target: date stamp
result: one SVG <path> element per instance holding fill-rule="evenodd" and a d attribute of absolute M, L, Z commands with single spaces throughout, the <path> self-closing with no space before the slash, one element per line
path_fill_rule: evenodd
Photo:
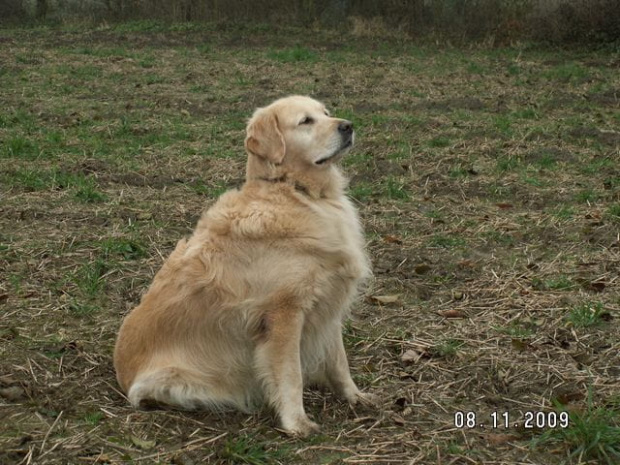
<path fill-rule="evenodd" d="M 461 429 L 507 429 L 512 428 L 535 429 L 561 429 L 568 428 L 569 424 L 569 416 L 568 412 L 546 412 L 526 411 L 516 419 L 508 412 L 492 412 L 486 415 L 480 415 L 476 412 L 472 411 L 457 411 L 454 415 L 454 427 Z"/>

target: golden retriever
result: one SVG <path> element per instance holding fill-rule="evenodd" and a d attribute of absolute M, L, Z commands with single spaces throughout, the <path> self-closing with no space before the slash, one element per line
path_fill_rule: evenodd
<path fill-rule="evenodd" d="M 342 323 L 363 279 L 370 274 L 369 261 L 364 251 L 364 239 L 357 212 L 345 194 L 346 181 L 336 163 L 355 142 L 352 122 L 332 117 L 323 104 L 306 96 L 286 97 L 255 111 L 248 124 L 245 145 L 248 155 L 246 181 L 242 188 L 224 193 L 212 207 L 204 212 L 192 236 L 179 242 L 158 273 L 139 305 L 123 320 L 113 357 L 119 383 L 133 406 L 166 405 L 184 409 L 233 407 L 248 412 L 265 401 L 273 407 L 285 432 L 303 437 L 319 428 L 304 412 L 302 393 L 304 384 L 324 384 L 351 403 L 370 399 L 357 388 L 350 375 L 342 337 Z"/>

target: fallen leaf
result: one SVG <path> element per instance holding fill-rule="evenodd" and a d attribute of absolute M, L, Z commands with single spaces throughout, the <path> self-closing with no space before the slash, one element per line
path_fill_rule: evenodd
<path fill-rule="evenodd" d="M 591 365 L 594 361 L 594 357 L 589 354 L 586 352 L 577 352 L 579 353 L 570 354 L 573 359 L 579 364 L 586 365 Z"/>
<path fill-rule="evenodd" d="M 495 205 L 501 209 L 508 209 L 513 208 L 513 204 L 509 203 L 498 203 Z"/>
<path fill-rule="evenodd" d="M 382 304 L 388 304 L 397 302 L 399 298 L 398 294 L 394 295 L 388 295 L 374 296 L 370 296 L 370 299 L 374 302 Z"/>
<path fill-rule="evenodd" d="M 390 243 L 402 244 L 402 240 L 397 236 L 393 235 L 387 235 L 383 237 L 384 241 Z"/>
<path fill-rule="evenodd" d="M 401 361 L 407 364 L 411 364 L 416 363 L 422 358 L 423 354 L 413 349 L 410 349 L 403 353 L 401 357 Z"/>
<path fill-rule="evenodd" d="M 17 386 L 13 386 L 1 389 L 0 390 L 0 397 L 1 397 L 10 401 L 15 401 L 25 397 L 25 392 L 21 387 Z"/>
<path fill-rule="evenodd" d="M 153 440 L 146 440 L 132 435 L 131 438 L 132 443 L 141 449 L 146 450 L 151 449 L 156 446 L 156 442 Z"/>
<path fill-rule="evenodd" d="M 522 352 L 526 350 L 530 347 L 529 343 L 526 342 L 520 339 L 514 338 L 511 339 L 511 344 L 513 348 L 520 352 Z"/>
<path fill-rule="evenodd" d="M 431 266 L 430 266 L 426 264 L 419 264 L 414 267 L 414 272 L 419 275 L 425 274 L 429 272 L 432 269 Z"/>
<path fill-rule="evenodd" d="M 465 316 L 460 310 L 456 309 L 449 309 L 451 310 L 439 311 L 437 312 L 439 315 L 445 318 L 464 318 Z"/>
<path fill-rule="evenodd" d="M 465 259 L 458 262 L 457 265 L 458 266 L 461 268 L 474 268 L 476 265 L 473 261 Z"/>
<path fill-rule="evenodd" d="M 601 281 L 597 282 L 594 282 L 590 283 L 589 287 L 592 291 L 597 292 L 603 292 L 605 290 L 606 284 L 603 282 L 599 282 Z"/>
<path fill-rule="evenodd" d="M 584 393 L 579 391 L 574 391 L 576 392 L 570 392 L 559 394 L 555 399 L 557 402 L 563 405 L 566 405 L 572 402 L 581 400 L 585 397 Z"/>
<path fill-rule="evenodd" d="M 394 401 L 394 405 L 402 409 L 404 409 L 407 405 L 409 403 L 408 399 L 404 397 L 400 397 Z"/>

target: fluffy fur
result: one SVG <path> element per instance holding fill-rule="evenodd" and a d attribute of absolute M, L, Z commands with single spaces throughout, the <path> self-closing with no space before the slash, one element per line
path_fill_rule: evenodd
<path fill-rule="evenodd" d="M 235 407 L 247 412 L 266 401 L 274 408 L 286 433 L 304 436 L 319 428 L 306 415 L 302 401 L 302 387 L 308 383 L 325 385 L 352 403 L 368 399 L 352 381 L 341 335 L 342 322 L 357 293 L 360 282 L 369 275 L 369 262 L 364 251 L 364 239 L 356 211 L 344 192 L 346 182 L 335 163 L 352 145 L 354 136 L 351 122 L 331 117 L 322 104 L 307 97 L 287 97 L 255 112 L 248 125 L 246 143 L 248 155 L 246 183 L 240 190 L 227 191 L 201 218 L 191 238 L 180 240 L 138 305 L 123 321 L 115 348 L 114 361 L 120 385 L 133 405 L 165 404 L 183 409 Z"/>

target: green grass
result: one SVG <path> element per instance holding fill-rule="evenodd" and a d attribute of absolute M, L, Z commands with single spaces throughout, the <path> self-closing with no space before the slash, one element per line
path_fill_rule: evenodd
<path fill-rule="evenodd" d="M 596 202 L 600 197 L 600 193 L 594 189 L 590 188 L 585 189 L 581 190 L 575 194 L 574 198 L 576 202 L 581 203 L 587 203 Z"/>
<path fill-rule="evenodd" d="M 496 169 L 500 172 L 514 171 L 517 167 L 521 166 L 521 161 L 519 157 L 506 155 L 502 155 L 496 159 Z"/>
<path fill-rule="evenodd" d="M 142 239 L 137 238 L 111 237 L 109 238 L 105 238 L 98 246 L 102 252 L 103 256 L 107 259 L 114 258 L 121 258 L 124 260 L 133 260 L 143 258 L 147 255 L 147 247 Z"/>
<path fill-rule="evenodd" d="M 501 231 L 494 230 L 490 231 L 486 231 L 481 234 L 481 237 L 490 242 L 504 247 L 514 245 L 515 241 L 514 237 Z"/>
<path fill-rule="evenodd" d="M 101 203 L 107 201 L 108 197 L 100 191 L 96 183 L 92 178 L 84 177 L 79 177 L 74 187 L 75 191 L 74 195 L 77 200 L 84 203 Z"/>
<path fill-rule="evenodd" d="M 79 317 L 85 317 L 90 315 L 94 315 L 102 308 L 98 305 L 77 299 L 72 299 L 69 303 L 68 307 L 71 314 L 75 315 Z"/>
<path fill-rule="evenodd" d="M 557 158 L 552 153 L 548 152 L 543 152 L 537 159 L 533 161 L 534 165 L 542 169 L 551 170 L 557 167 Z"/>
<path fill-rule="evenodd" d="M 553 214 L 556 218 L 560 220 L 565 221 L 572 219 L 576 214 L 576 210 L 573 206 L 569 205 L 562 205 L 554 209 Z"/>
<path fill-rule="evenodd" d="M 351 153 L 346 155 L 342 162 L 344 166 L 349 167 L 356 167 L 363 168 L 364 166 L 372 161 L 374 157 L 372 153 L 368 152 L 361 152 L 355 151 L 357 152 Z"/>
<path fill-rule="evenodd" d="M 585 67 L 577 63 L 569 62 L 570 63 L 561 64 L 544 71 L 542 74 L 544 78 L 562 83 L 576 83 L 584 80 L 590 78 L 590 71 Z"/>
<path fill-rule="evenodd" d="M 536 120 L 540 119 L 540 112 L 536 108 L 530 107 L 520 109 L 513 112 L 512 115 L 516 118 L 528 120 Z"/>
<path fill-rule="evenodd" d="M 469 176 L 471 173 L 471 169 L 463 165 L 463 164 L 460 163 L 455 165 L 450 168 L 449 173 L 450 177 L 457 178 L 461 178 Z"/>
<path fill-rule="evenodd" d="M 30 161 L 38 159 L 42 155 L 38 143 L 34 142 L 33 139 L 25 136 L 17 135 L 12 137 L 11 137 L 0 146 L 0 158 L 6 158 L 24 160 Z"/>
<path fill-rule="evenodd" d="M 93 426 L 97 426 L 105 417 L 105 416 L 102 412 L 98 411 L 93 411 L 95 412 L 90 412 L 85 415 L 84 417 L 84 421 L 90 425 Z"/>
<path fill-rule="evenodd" d="M 442 341 L 436 345 L 432 347 L 431 352 L 439 357 L 451 357 L 455 356 L 458 352 L 465 344 L 462 340 L 454 339 L 447 339 Z"/>
<path fill-rule="evenodd" d="M 108 200 L 107 196 L 101 192 L 100 187 L 94 178 L 83 174 L 57 169 L 25 168 L 18 168 L 17 170 L 0 173 L 0 179 L 9 186 L 29 192 L 46 191 L 67 191 L 71 193 L 74 200 L 83 203 L 101 203 Z"/>
<path fill-rule="evenodd" d="M 531 441 L 532 448 L 564 447 L 568 452 L 568 463 L 584 463 L 583 460 L 602 465 L 614 465 L 620 462 L 620 416 L 617 410 L 594 405 L 591 388 L 588 397 L 587 408 L 583 411 L 571 412 L 569 418 L 569 428 L 549 429 Z"/>
<path fill-rule="evenodd" d="M 454 235 L 436 234 L 429 240 L 429 247 L 449 248 L 464 247 L 468 242 L 462 237 Z"/>
<path fill-rule="evenodd" d="M 494 128 L 498 131 L 500 135 L 507 137 L 512 137 L 514 133 L 514 122 L 512 117 L 508 115 L 500 115 L 492 118 L 491 123 Z"/>
<path fill-rule="evenodd" d="M 606 214 L 607 218 L 612 221 L 618 223 L 620 223 L 620 203 L 614 203 L 607 208 Z"/>
<path fill-rule="evenodd" d="M 349 194 L 351 197 L 359 202 L 366 202 L 373 194 L 375 190 L 373 186 L 367 183 L 360 182 L 351 186 L 349 190 Z"/>
<path fill-rule="evenodd" d="M 209 184 L 202 182 L 195 183 L 188 186 L 193 192 L 206 196 L 213 199 L 217 198 L 230 189 L 227 183 L 223 181 L 217 181 Z"/>
<path fill-rule="evenodd" d="M 411 144 L 406 141 L 398 141 L 395 145 L 394 150 L 389 153 L 388 156 L 389 159 L 398 161 L 407 160 L 411 158 L 413 150 Z"/>
<path fill-rule="evenodd" d="M 508 325 L 503 327 L 498 327 L 494 329 L 502 334 L 505 334 L 514 338 L 519 339 L 526 339 L 531 337 L 535 334 L 535 330 L 524 324 L 520 322 L 512 322 Z"/>
<path fill-rule="evenodd" d="M 103 277 L 108 270 L 109 264 L 99 257 L 80 266 L 73 275 L 72 280 L 73 284 L 75 284 L 83 296 L 89 299 L 96 299 L 105 288 L 105 281 Z"/>
<path fill-rule="evenodd" d="M 394 200 L 407 200 L 411 197 L 404 182 L 399 179 L 392 176 L 389 176 L 381 186 L 381 191 L 384 196 L 389 199 Z"/>
<path fill-rule="evenodd" d="M 445 136 L 438 136 L 428 141 L 427 146 L 433 148 L 443 148 L 448 147 L 451 145 L 451 141 L 449 137 Z"/>
<path fill-rule="evenodd" d="M 534 278 L 532 281 L 532 285 L 535 289 L 540 290 L 547 290 L 564 291 L 569 290 L 576 287 L 572 280 L 567 276 L 559 274 L 555 276 L 549 277 L 543 279 L 539 278 Z"/>
<path fill-rule="evenodd" d="M 600 325 L 604 323 L 603 316 L 605 313 L 602 303 L 598 302 L 585 302 L 571 308 L 571 309 L 566 317 L 566 321 L 572 326 L 578 328 L 588 328 Z"/>
<path fill-rule="evenodd" d="M 228 462 L 226 463 L 233 463 L 255 465 L 268 465 L 273 463 L 277 463 L 288 455 L 289 451 L 289 446 L 278 446 L 278 442 L 262 442 L 254 440 L 251 436 L 241 435 L 227 439 L 222 448 L 218 453 L 219 458 Z"/>
<path fill-rule="evenodd" d="M 267 53 L 267 58 L 282 63 L 316 62 L 319 58 L 316 52 L 308 48 L 300 46 L 296 46 L 289 49 L 273 50 Z"/>

